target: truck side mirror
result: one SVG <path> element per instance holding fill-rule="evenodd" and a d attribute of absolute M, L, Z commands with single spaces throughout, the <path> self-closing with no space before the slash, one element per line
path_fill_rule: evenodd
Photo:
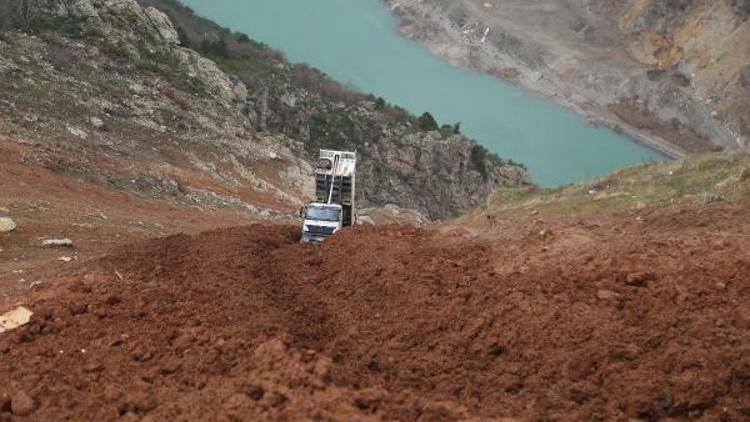
<path fill-rule="evenodd" d="M 306 206 L 301 206 L 299 209 L 299 217 L 303 219 L 306 214 Z"/>

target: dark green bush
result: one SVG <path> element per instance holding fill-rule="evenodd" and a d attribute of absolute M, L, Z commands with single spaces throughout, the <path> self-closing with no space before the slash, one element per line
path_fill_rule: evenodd
<path fill-rule="evenodd" d="M 387 106 L 388 105 L 384 98 L 380 97 L 378 97 L 375 101 L 375 108 L 380 111 L 384 110 Z"/>
<path fill-rule="evenodd" d="M 422 131 L 431 131 L 440 130 L 437 122 L 434 118 L 429 112 L 426 112 L 421 115 L 418 120 L 419 128 Z"/>
<path fill-rule="evenodd" d="M 475 144 L 472 148 L 470 158 L 472 164 L 475 168 L 482 176 L 486 180 L 488 177 L 488 170 L 486 164 L 487 159 L 489 152 L 483 145 Z"/>

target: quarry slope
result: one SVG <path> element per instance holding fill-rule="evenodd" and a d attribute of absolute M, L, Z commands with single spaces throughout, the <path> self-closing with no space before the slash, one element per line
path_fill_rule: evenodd
<path fill-rule="evenodd" d="M 750 278 L 750 216 L 747 155 L 709 158 L 733 164 L 720 171 L 702 161 L 645 167 L 626 175 L 613 175 L 599 193 L 628 188 L 641 195 L 634 173 L 676 188 L 688 176 L 703 175 L 703 188 L 721 189 L 723 199 L 678 194 L 672 201 L 603 207 L 619 196 L 599 197 L 592 186 L 581 186 L 597 209 L 580 210 L 565 201 L 584 203 L 573 191 L 531 194 L 518 205 L 507 199 L 507 210 L 493 205 L 454 222 L 422 229 L 399 226 L 361 227 L 347 230 L 319 247 L 298 244 L 297 226 L 254 225 L 141 241 L 59 275 L 56 281 L 19 299 L 35 312 L 30 324 L 0 336 L 0 377 L 10 381 L 0 388 L 0 415 L 8 416 L 16 403 L 35 420 L 83 419 L 172 420 L 461 420 L 492 417 L 513 420 L 656 420 L 661 419 L 742 420 L 750 417 Z"/>
<path fill-rule="evenodd" d="M 750 135 L 750 48 L 750 2 L 743 0 L 548 0 L 530 2 L 523 0 L 423 0 L 383 0 L 400 19 L 400 32 L 405 36 L 424 43 L 430 50 L 455 64 L 491 74 L 522 86 L 573 109 L 592 120 L 626 132 L 642 142 L 674 157 L 708 151 L 715 146 L 732 147 L 747 145 Z"/>

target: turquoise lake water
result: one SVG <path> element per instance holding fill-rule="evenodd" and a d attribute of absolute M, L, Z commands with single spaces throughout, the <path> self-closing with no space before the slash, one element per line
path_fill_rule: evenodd
<path fill-rule="evenodd" d="M 462 131 L 501 156 L 523 163 L 528 167 L 535 182 L 543 186 L 559 185 L 602 175 L 614 169 L 648 161 L 663 160 L 664 156 L 608 129 L 594 127 L 574 113 L 494 77 L 454 67 L 429 53 L 423 46 L 399 36 L 396 30 L 396 20 L 379 0 L 182 0 L 199 14 L 284 52 L 291 61 L 308 63 L 322 70 L 338 81 L 352 86 L 364 93 L 371 93 L 418 114 L 429 110 L 441 123 L 461 122 Z"/>

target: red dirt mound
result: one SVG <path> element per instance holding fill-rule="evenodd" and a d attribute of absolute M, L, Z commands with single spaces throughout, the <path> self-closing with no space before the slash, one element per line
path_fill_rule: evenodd
<path fill-rule="evenodd" d="M 393 227 L 359 228 L 345 232 L 320 247 L 297 244 L 297 228 L 255 226 L 153 240 L 123 250 L 58 283 L 57 288 L 45 291 L 30 305 L 36 313 L 30 325 L 0 337 L 0 377 L 11 381 L 0 389 L 0 420 L 19 409 L 37 420 L 85 419 L 216 420 L 457 420 L 475 417 L 583 420 L 690 418 L 741 420 L 750 418 L 750 242 L 747 207 L 716 207 L 709 215 L 687 212 L 650 215 L 647 221 L 547 221 L 542 232 L 534 220 L 510 222 L 502 231 L 473 238 L 458 233 Z"/>

